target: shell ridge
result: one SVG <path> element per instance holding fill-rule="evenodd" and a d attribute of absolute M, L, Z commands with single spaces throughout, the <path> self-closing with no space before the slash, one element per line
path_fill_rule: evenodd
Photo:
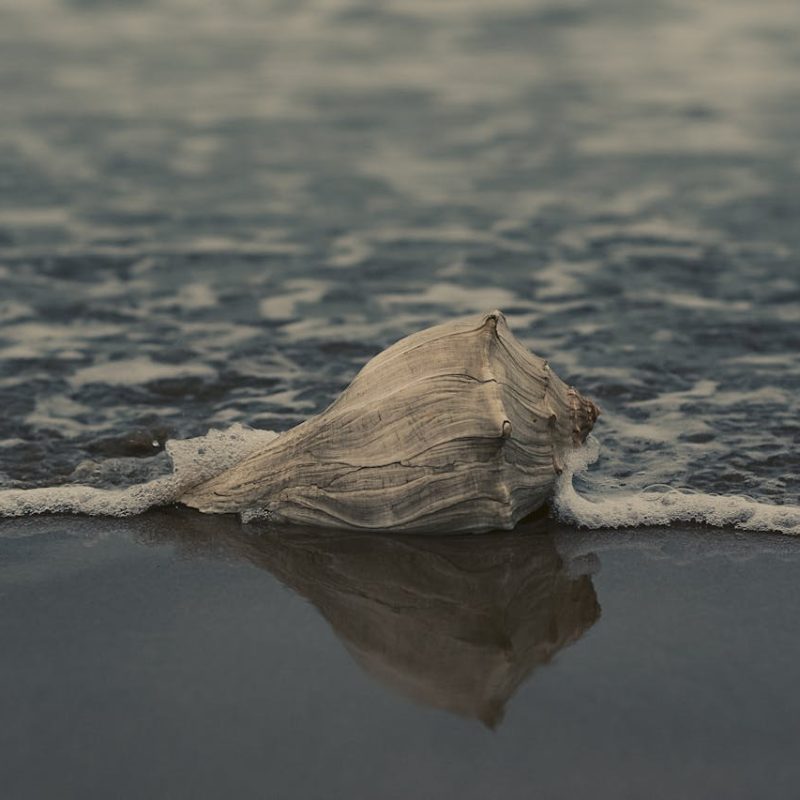
<path fill-rule="evenodd" d="M 407 343 L 408 336 L 398 341 L 366 363 L 356 375 L 353 382 L 362 375 L 368 374 L 378 367 L 384 366 L 399 356 L 406 355 L 430 344 L 444 339 L 468 335 L 479 331 L 485 327 L 488 315 L 483 315 L 473 327 L 439 331 L 436 335 L 429 335 L 438 328 L 447 328 L 452 325 L 464 321 L 457 319 L 410 336 L 424 336 L 421 340 L 411 344 Z M 400 347 L 406 342 L 406 347 Z"/>
<path fill-rule="evenodd" d="M 364 522 L 349 514 L 344 514 L 327 509 L 317 501 L 327 498 L 334 502 L 336 498 L 319 488 L 316 492 L 304 495 L 295 495 L 288 493 L 281 498 L 286 504 L 324 516 L 340 525 L 343 523 L 354 529 L 367 530 L 381 527 L 373 522 Z M 407 529 L 422 526 L 427 518 L 435 518 L 450 509 L 458 509 L 465 501 L 461 498 L 450 498 L 428 506 L 425 511 L 420 511 L 421 506 L 418 506 L 407 514 L 393 520 L 391 527 L 395 529 Z M 476 494 L 470 496 L 467 503 L 473 505 L 487 502 L 497 506 L 501 514 L 501 524 L 494 522 L 490 525 L 481 522 L 474 530 L 484 530 L 510 524 L 513 517 L 505 498 L 498 498 L 489 494 Z M 286 518 L 282 511 L 273 512 L 276 516 Z M 369 490 L 376 493 L 380 490 Z"/>
<path fill-rule="evenodd" d="M 348 408 L 357 409 L 374 404 L 376 399 L 384 400 L 415 385 L 440 378 L 451 378 L 481 384 L 497 382 L 497 378 L 481 378 L 466 372 L 443 371 L 418 377 L 400 386 L 388 387 L 384 394 L 372 394 L 367 397 L 357 398 L 346 397 L 350 402 Z M 335 408 L 331 405 L 321 414 L 326 414 L 330 411 L 344 412 L 345 408 Z M 347 395 L 347 389 L 338 399 L 343 401 Z"/>
<path fill-rule="evenodd" d="M 540 405 L 544 411 L 543 418 L 549 411 L 548 426 L 549 433 L 548 452 L 554 474 L 561 474 L 563 470 L 562 459 L 556 446 L 558 426 L 561 419 L 559 411 L 570 414 L 570 405 L 566 398 L 562 399 L 557 395 L 566 393 L 568 387 L 555 374 L 550 367 L 549 361 L 540 358 L 538 364 L 536 357 L 529 353 L 509 331 L 508 339 L 501 339 L 506 352 L 514 364 L 536 380 L 542 388 L 542 395 L 533 405 Z M 513 387 L 509 389 L 518 396 L 523 405 L 527 405 L 523 395 Z M 535 406 L 531 411 L 535 411 Z"/>
<path fill-rule="evenodd" d="M 459 460 L 451 461 L 446 467 L 428 463 L 417 463 L 413 461 L 432 451 L 455 442 L 467 443 L 481 441 L 497 443 L 498 448 L 504 444 L 505 437 L 501 433 L 496 436 L 478 436 L 474 435 L 459 437 L 443 442 L 438 442 L 407 457 L 379 463 L 363 464 L 358 464 L 337 459 L 333 460 L 326 460 L 318 459 L 310 464 L 314 466 L 322 464 L 331 467 L 340 467 L 351 468 L 346 472 L 335 476 L 328 482 L 324 484 L 314 484 L 326 488 L 351 477 L 358 472 L 372 470 L 380 470 L 394 466 L 416 470 L 426 470 L 432 473 L 444 473 L 451 472 L 460 468 L 470 468 L 476 464 L 488 463 L 496 458 L 496 454 L 484 459 L 475 459 L 467 461 Z"/>
<path fill-rule="evenodd" d="M 512 435 L 512 425 L 505 405 L 503 393 L 503 384 L 498 380 L 494 366 L 494 359 L 498 347 L 504 347 L 499 328 L 505 325 L 505 318 L 502 312 L 495 311 L 488 314 L 484 317 L 483 329 L 487 331 L 486 342 L 482 353 L 486 372 L 495 380 L 494 402 L 496 407 L 492 410 L 498 413 L 493 418 L 499 418 L 500 438 L 500 462 L 501 466 L 496 479 L 497 489 L 503 493 L 504 521 L 513 514 L 512 499 L 507 473 L 510 466 L 503 447 Z"/>

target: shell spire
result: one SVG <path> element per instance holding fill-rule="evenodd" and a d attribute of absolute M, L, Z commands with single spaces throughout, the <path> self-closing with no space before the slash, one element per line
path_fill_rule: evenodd
<path fill-rule="evenodd" d="M 600 413 L 595 405 L 559 379 L 544 360 L 530 353 L 512 334 L 501 311 L 457 319 L 413 334 L 394 344 L 367 363 L 340 396 L 326 410 L 276 438 L 267 447 L 214 478 L 190 489 L 180 502 L 209 513 L 242 512 L 246 517 L 266 516 L 278 522 L 342 528 L 427 532 L 474 532 L 513 527 L 522 518 L 543 505 L 550 493 L 567 452 L 582 444 Z"/>

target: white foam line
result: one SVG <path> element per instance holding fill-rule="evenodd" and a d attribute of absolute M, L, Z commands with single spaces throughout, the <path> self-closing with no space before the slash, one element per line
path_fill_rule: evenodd
<path fill-rule="evenodd" d="M 776 505 L 760 502 L 744 496 L 708 494 L 667 488 L 663 491 L 621 492 L 589 498 L 578 494 L 573 485 L 573 476 L 584 472 L 599 456 L 599 442 L 591 436 L 585 446 L 571 455 L 557 484 L 552 504 L 556 514 L 562 521 L 581 527 L 593 529 L 663 526 L 676 522 L 702 523 L 716 527 L 732 527 L 740 530 L 777 532 L 790 535 L 800 535 L 800 507 Z"/>
<path fill-rule="evenodd" d="M 67 513 L 119 517 L 139 514 L 152 507 L 175 502 L 190 487 L 218 474 L 241 460 L 252 452 L 269 444 L 276 436 L 275 432 L 251 429 L 237 424 L 225 430 L 212 430 L 205 436 L 184 440 L 174 440 L 167 443 L 166 449 L 173 465 L 173 474 L 149 482 L 120 489 L 106 489 L 78 484 L 45 488 L 0 490 L 0 517 L 13 517 L 46 513 Z"/>

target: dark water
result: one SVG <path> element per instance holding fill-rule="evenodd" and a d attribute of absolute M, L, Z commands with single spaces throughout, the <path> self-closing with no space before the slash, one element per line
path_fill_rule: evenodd
<path fill-rule="evenodd" d="M 581 485 L 600 493 L 662 484 L 795 506 L 800 502 L 800 152 L 800 16 L 795 0 L 660 0 L 395 2 L 240 0 L 6 0 L 0 17 L 0 488 L 23 488 L 73 482 L 123 486 L 168 471 L 163 442 L 238 423 L 281 431 L 327 405 L 371 355 L 405 333 L 459 314 L 501 307 L 519 338 L 601 405 L 601 458 Z M 675 529 L 598 537 L 546 522 L 543 535 L 463 546 L 305 538 L 289 542 L 224 521 L 164 513 L 128 522 L 58 518 L 0 523 L 0 772 L 9 797 L 576 797 L 795 797 L 800 789 L 797 766 L 798 550 L 794 540 Z M 444 672 L 419 675 L 418 651 Z M 595 561 L 574 552 L 599 553 L 600 574 L 580 577 Z M 341 559 L 340 585 L 323 568 Z M 368 581 L 384 575 L 391 592 Z"/>

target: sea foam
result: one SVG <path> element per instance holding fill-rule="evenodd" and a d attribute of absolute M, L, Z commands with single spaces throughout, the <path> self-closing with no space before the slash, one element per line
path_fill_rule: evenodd
<path fill-rule="evenodd" d="M 716 527 L 730 527 L 751 531 L 768 531 L 800 536 L 800 507 L 769 504 L 739 495 L 719 495 L 665 487 L 635 492 L 604 492 L 597 496 L 585 496 L 578 493 L 573 484 L 573 476 L 582 474 L 599 457 L 600 443 L 591 435 L 584 446 L 571 454 L 557 483 L 551 505 L 557 517 L 567 523 L 583 528 L 598 529 L 664 526 L 679 522 L 701 523 Z"/>
<path fill-rule="evenodd" d="M 204 436 L 183 440 L 170 440 L 166 445 L 166 451 L 172 463 L 172 474 L 144 483 L 113 489 L 76 484 L 45 488 L 0 490 L 0 517 L 19 516 L 44 513 L 66 513 L 113 516 L 128 516 L 141 513 L 149 508 L 174 502 L 190 487 L 209 479 L 231 467 L 256 450 L 270 443 L 278 434 L 271 431 L 258 430 L 236 424 L 224 430 L 213 430 Z"/>

